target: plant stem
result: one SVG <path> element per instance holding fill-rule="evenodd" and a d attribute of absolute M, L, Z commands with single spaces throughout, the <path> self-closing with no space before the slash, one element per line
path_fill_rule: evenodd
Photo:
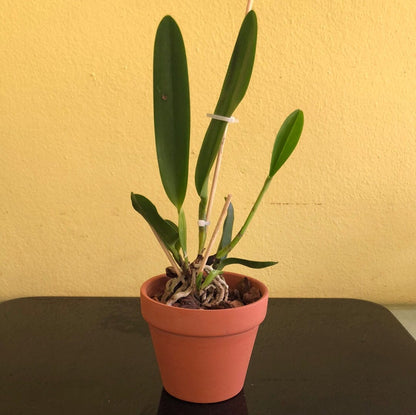
<path fill-rule="evenodd" d="M 188 263 L 187 246 L 187 230 L 185 214 L 183 208 L 181 208 L 178 213 L 178 227 L 179 239 L 182 250 L 184 257 L 185 263 Z"/>
<path fill-rule="evenodd" d="M 162 249 L 169 261 L 173 267 L 178 277 L 183 273 L 175 261 L 172 257 L 170 253 L 152 226 L 151 228 Z"/>
<path fill-rule="evenodd" d="M 262 199 L 270 184 L 272 177 L 268 176 L 265 181 L 263 187 L 260 192 L 255 203 L 254 204 L 245 222 L 240 230 L 230 243 L 216 254 L 216 259 L 220 259 L 226 256 L 237 244 L 240 240 L 244 234 L 256 211 Z"/>
<path fill-rule="evenodd" d="M 202 261 L 198 271 L 199 274 L 202 273 L 206 264 L 213 245 L 220 230 L 220 227 L 226 216 L 228 207 L 231 201 L 231 195 L 228 195 L 226 199 L 225 203 L 219 218 L 206 250 L 204 254 L 203 261 Z"/>
<path fill-rule="evenodd" d="M 208 185 L 207 181 L 206 181 L 203 186 L 200 197 L 199 210 L 199 220 L 206 220 L 206 211 L 207 201 Z M 199 226 L 199 254 L 203 254 L 202 253 L 204 249 L 206 238 L 206 226 Z"/>

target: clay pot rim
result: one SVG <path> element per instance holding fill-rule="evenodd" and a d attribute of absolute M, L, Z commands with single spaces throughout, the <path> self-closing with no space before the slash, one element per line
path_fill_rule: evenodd
<path fill-rule="evenodd" d="M 150 297 L 160 290 L 167 278 L 164 274 L 151 278 L 144 283 L 141 288 L 142 297 L 140 302 L 142 315 L 145 320 L 152 326 L 160 330 L 181 335 L 196 337 L 215 337 L 241 333 L 258 326 L 264 319 L 266 315 L 268 302 L 268 290 L 265 284 L 254 278 L 237 273 L 225 272 L 224 275 L 228 283 L 231 287 L 235 287 L 240 280 L 246 277 L 256 286 L 260 289 L 262 296 L 260 299 L 250 304 L 239 307 L 233 308 L 214 310 L 196 309 L 192 309 L 170 306 L 159 302 Z M 147 291 L 150 291 L 148 296 Z"/>

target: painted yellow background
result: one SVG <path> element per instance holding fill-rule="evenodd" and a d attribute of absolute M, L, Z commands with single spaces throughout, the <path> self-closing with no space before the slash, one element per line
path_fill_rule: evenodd
<path fill-rule="evenodd" d="M 130 206 L 130 190 L 149 196 L 164 215 L 174 218 L 175 211 L 162 191 L 155 156 L 152 113 L 152 45 L 158 22 L 166 14 L 172 14 L 181 27 L 188 53 L 192 110 L 191 166 L 193 170 L 208 120 L 204 114 L 213 111 L 245 7 L 244 0 L 201 1 L 135 0 L 38 1 L 0 0 L 0 140 L 0 299 L 24 296 L 53 295 L 136 296 L 144 279 L 162 272 L 167 264 L 147 225 Z M 266 176 L 274 137 L 284 118 L 296 107 L 305 112 L 305 128 L 299 146 L 275 179 L 246 236 L 235 251 L 235 255 L 261 260 L 279 260 L 279 264 L 271 269 L 247 272 L 269 284 L 272 296 L 357 297 L 384 303 L 416 302 L 416 9 L 413 0 L 332 1 L 328 0 L 254 1 L 259 23 L 258 49 L 253 78 L 245 99 L 234 114 L 241 123 L 230 126 L 216 208 L 217 215 L 223 195 L 233 193 L 237 227 L 242 224 Z M 196 241 L 197 201 L 191 172 L 186 204 L 190 243 Z"/>

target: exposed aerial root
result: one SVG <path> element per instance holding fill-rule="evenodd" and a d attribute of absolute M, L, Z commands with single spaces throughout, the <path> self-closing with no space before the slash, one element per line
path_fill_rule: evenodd
<path fill-rule="evenodd" d="M 192 287 L 190 286 L 184 290 L 177 291 L 166 303 L 168 305 L 172 305 L 181 298 L 186 297 L 192 292 Z"/>
<path fill-rule="evenodd" d="M 175 276 L 174 272 L 171 272 L 169 281 L 166 284 L 165 289 L 160 301 L 168 305 L 173 305 L 182 298 L 192 295 L 204 308 L 210 308 L 215 307 L 228 300 L 229 288 L 223 277 L 221 275 L 217 275 L 208 286 L 203 289 L 197 290 L 197 277 L 201 258 L 198 257 L 196 261 L 190 265 L 187 271 Z M 205 275 L 209 275 L 213 269 L 210 265 L 205 265 L 204 270 Z"/>
<path fill-rule="evenodd" d="M 164 293 L 161 299 L 161 302 L 166 303 L 167 303 L 168 299 L 177 292 L 177 290 L 183 291 L 183 288 L 185 284 L 186 284 L 185 290 L 187 288 L 189 284 L 188 283 L 187 285 L 185 281 L 185 277 L 182 273 L 179 277 L 171 278 L 166 284 Z"/>
<path fill-rule="evenodd" d="M 222 301 L 227 301 L 228 297 L 229 289 L 227 284 L 220 274 L 204 289 L 199 292 L 202 305 L 205 307 L 211 307 L 219 305 Z"/>

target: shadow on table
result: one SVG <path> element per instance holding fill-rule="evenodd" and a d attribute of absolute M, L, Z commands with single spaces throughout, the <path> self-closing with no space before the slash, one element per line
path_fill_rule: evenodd
<path fill-rule="evenodd" d="M 184 415 L 248 415 L 248 411 L 245 396 L 243 390 L 233 398 L 222 402 L 209 404 L 199 404 L 182 401 L 171 396 L 163 388 L 161 395 L 157 415 L 173 415 L 177 414 Z"/>

